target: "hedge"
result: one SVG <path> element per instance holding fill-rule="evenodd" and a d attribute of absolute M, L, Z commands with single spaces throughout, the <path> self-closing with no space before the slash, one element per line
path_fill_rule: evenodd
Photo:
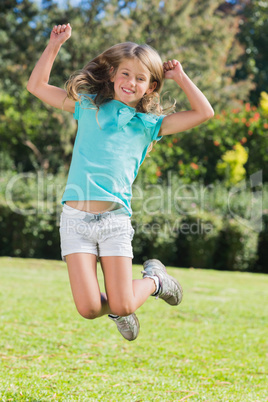
<path fill-rule="evenodd" d="M 257 260 L 255 265 L 254 266 L 254 270 L 258 272 L 268 273 L 268 210 L 265 210 L 263 216 L 263 228 L 258 238 L 257 253 Z"/>
<path fill-rule="evenodd" d="M 60 253 L 59 232 L 57 224 L 56 214 L 49 215 L 45 214 L 25 215 L 19 214 L 13 211 L 6 205 L 0 204 L 0 225 L 1 229 L 0 246 L 0 252 L 2 256 L 6 256 L 32 258 L 59 259 L 60 257 Z"/>
<path fill-rule="evenodd" d="M 133 262 L 141 264 L 147 259 L 157 258 L 163 261 L 166 265 L 182 267 L 209 268 L 224 270 L 252 271 L 268 273 L 268 213 L 264 214 L 264 222 L 262 231 L 258 233 L 229 217 L 223 217 L 211 212 L 204 212 L 197 214 L 189 214 L 184 216 L 160 213 L 149 215 L 138 215 L 133 217 L 132 224 L 135 230 L 135 235 L 133 240 L 134 256 Z M 54 205 L 53 213 L 38 213 L 34 215 L 24 215 L 14 212 L 6 204 L 0 204 L 0 226 L 1 230 L 0 247 L 0 256 L 54 259 L 60 259 L 59 218 L 59 206 Z"/>

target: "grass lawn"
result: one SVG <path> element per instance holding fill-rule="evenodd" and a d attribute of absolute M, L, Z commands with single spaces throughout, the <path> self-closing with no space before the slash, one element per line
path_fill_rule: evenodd
<path fill-rule="evenodd" d="M 172 401 L 247 402 L 268 401 L 268 276 L 255 274 L 222 272 L 207 270 L 167 268 L 169 272 L 180 281 L 184 289 L 184 300 L 180 306 L 173 307 L 151 297 L 137 312 L 141 327 L 140 335 L 135 342 L 125 341 L 118 332 L 114 323 L 106 317 L 91 321 L 86 320 L 79 316 L 75 309 L 70 290 L 65 263 L 58 261 L 6 258 L 0 258 L 0 328 L 1 334 L 0 401 L 124 401 Z M 133 266 L 134 278 L 140 278 L 141 266 Z M 101 269 L 99 269 L 100 280 L 103 286 Z"/>

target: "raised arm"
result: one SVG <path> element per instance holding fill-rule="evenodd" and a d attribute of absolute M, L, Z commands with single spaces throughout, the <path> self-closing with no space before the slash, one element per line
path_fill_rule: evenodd
<path fill-rule="evenodd" d="M 54 27 L 51 33 L 49 42 L 47 46 L 36 65 L 29 79 L 27 86 L 27 90 L 41 100 L 46 103 L 57 108 L 74 113 L 75 108 L 75 102 L 67 97 L 67 92 L 63 89 L 50 85 L 49 84 L 50 73 L 55 59 L 62 45 L 71 35 L 71 28 L 70 23 L 66 25 L 59 25 Z"/>
<path fill-rule="evenodd" d="M 213 117 L 214 113 L 213 109 L 205 96 L 190 79 L 184 72 L 180 63 L 176 60 L 172 60 L 164 63 L 164 71 L 166 79 L 173 79 L 185 93 L 190 103 L 192 110 L 179 112 L 166 116 L 163 120 L 159 136 L 162 135 L 174 134 L 180 132 L 190 129 Z"/>

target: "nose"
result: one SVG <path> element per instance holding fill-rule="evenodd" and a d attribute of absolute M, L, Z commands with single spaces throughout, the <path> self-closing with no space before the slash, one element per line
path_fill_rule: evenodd
<path fill-rule="evenodd" d="M 129 78 L 128 76 L 128 83 L 133 86 L 135 86 L 135 78 L 130 76 Z"/>

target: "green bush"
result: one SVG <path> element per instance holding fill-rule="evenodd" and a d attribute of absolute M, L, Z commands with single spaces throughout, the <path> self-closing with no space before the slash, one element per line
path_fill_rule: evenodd
<path fill-rule="evenodd" d="M 251 229 L 241 224 L 233 219 L 225 219 L 222 230 L 220 231 L 217 242 L 217 246 L 214 253 L 214 257 L 213 268 L 220 270 L 229 270 L 252 271 L 255 265 L 257 258 L 257 248 L 258 234 Z"/>
<path fill-rule="evenodd" d="M 153 216 L 141 217 L 132 221 L 134 227 L 136 231 L 133 242 L 134 254 L 134 263 L 141 263 L 150 258 L 157 258 L 163 261 L 167 265 L 201 268 L 210 268 L 222 270 L 229 270 L 250 271 L 254 270 L 258 255 L 257 254 L 258 233 L 240 223 L 234 219 L 217 215 L 213 213 L 205 212 L 201 212 L 197 214 L 191 214 L 181 217 L 174 215 L 168 215 L 160 214 Z"/>
<path fill-rule="evenodd" d="M 247 161 L 248 155 L 244 147 L 238 142 L 233 148 L 233 150 L 227 151 L 222 157 L 222 161 L 217 163 L 216 168 L 218 173 L 224 176 L 227 186 L 235 185 L 245 178 L 246 171 L 244 165 Z"/>
<path fill-rule="evenodd" d="M 195 181 L 202 181 L 207 184 L 213 183 L 218 180 L 221 180 L 221 176 L 217 171 L 216 167 L 219 162 L 227 151 L 231 151 L 236 144 L 240 143 L 248 154 L 248 160 L 244 166 L 247 177 L 262 169 L 264 182 L 268 182 L 268 114 L 260 107 L 257 108 L 247 103 L 242 104 L 240 108 L 225 110 L 215 115 L 215 117 L 195 128 L 172 136 L 166 136 L 155 146 L 150 154 L 151 158 L 147 159 L 141 169 L 141 173 L 143 180 L 156 183 L 156 179 L 161 180 L 167 180 L 168 171 L 172 171 L 186 183 L 191 183 Z"/>
<path fill-rule="evenodd" d="M 160 258 L 166 265 L 234 270 L 256 270 L 265 272 L 267 257 L 267 215 L 264 216 L 265 226 L 259 237 L 259 245 L 257 250 L 258 233 L 242 225 L 239 221 L 251 222 L 252 203 L 254 199 L 250 188 L 243 187 L 230 198 L 227 188 L 220 183 L 207 187 L 199 183 L 186 186 L 175 176 L 170 179 L 170 186 L 160 185 L 146 185 L 139 181 L 134 192 L 132 224 L 136 232 L 133 241 L 134 263 L 141 263 L 150 258 Z M 44 175 L 40 172 L 19 176 L 17 181 L 12 182 L 16 176 L 13 172 L 7 172 L 0 177 L 0 228 L 1 232 L 0 247 L 0 255 L 60 259 L 60 245 L 58 225 L 61 208 L 60 199 L 67 179 L 62 175 Z M 262 190 L 263 209 L 268 209 L 267 185 L 263 185 Z M 12 198 L 8 199 L 6 190 L 12 184 Z M 257 212 L 261 206 L 258 202 L 254 207 Z M 230 213 L 238 220 L 230 219 Z"/>
<path fill-rule="evenodd" d="M 58 229 L 56 214 L 41 214 L 25 215 L 19 214 L 13 211 L 6 205 L 0 203 L 0 224 L 1 228 L 0 247 L 0 256 L 6 256 L 6 255 L 18 257 L 37 258 L 60 259 L 60 250 L 59 246 L 60 242 L 59 237 L 59 227 Z"/>
<path fill-rule="evenodd" d="M 177 230 L 179 223 L 179 218 L 168 216 L 162 213 L 158 213 L 157 215 L 142 215 L 132 219 L 132 225 L 135 230 L 135 235 L 133 240 L 134 258 L 134 263 L 143 263 L 146 259 L 157 258 L 164 261 L 168 265 L 173 265 L 176 261 L 176 244 L 175 240 L 177 236 Z"/>
<path fill-rule="evenodd" d="M 219 233 L 222 227 L 222 221 L 220 217 L 212 213 L 204 213 L 204 212 L 197 215 L 188 215 L 182 218 L 180 225 L 180 229 L 176 240 L 177 252 L 177 262 L 179 266 L 201 268 L 214 268 L 213 261 Z"/>
<path fill-rule="evenodd" d="M 265 210 L 263 216 L 263 228 L 259 236 L 258 240 L 257 253 L 258 257 L 254 268 L 255 271 L 264 273 L 268 273 L 268 210 Z"/>

